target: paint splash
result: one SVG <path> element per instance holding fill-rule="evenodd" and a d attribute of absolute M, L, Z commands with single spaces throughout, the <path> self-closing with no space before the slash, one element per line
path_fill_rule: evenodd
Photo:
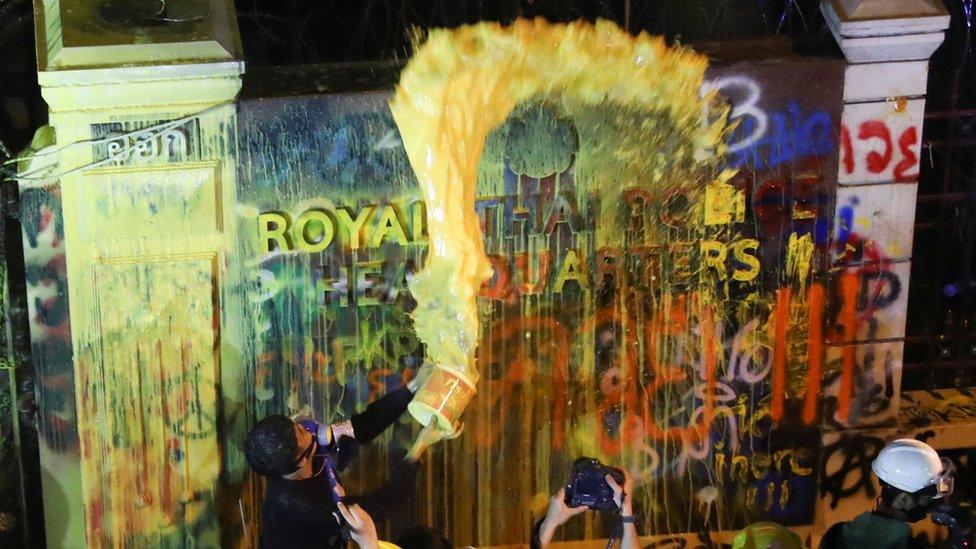
<path fill-rule="evenodd" d="M 815 245 L 810 234 L 799 236 L 795 233 L 791 233 L 788 239 L 786 272 L 787 278 L 798 280 L 800 292 L 805 292 L 808 283 L 815 250 Z"/>
<path fill-rule="evenodd" d="M 644 34 L 634 37 L 610 22 L 557 24 L 540 20 L 518 20 L 510 26 L 488 23 L 431 32 L 405 68 L 390 106 L 428 208 L 429 254 L 424 268 L 410 284 L 418 306 L 412 314 L 418 336 L 426 345 L 429 361 L 476 384 L 478 373 L 473 360 L 480 336 L 476 293 L 493 272 L 485 252 L 475 206 L 478 165 L 489 132 L 503 123 L 516 107 L 531 100 L 576 119 L 583 140 L 586 127 L 614 128 L 612 143 L 595 143 L 581 149 L 606 156 L 595 164 L 600 172 L 615 174 L 611 184 L 601 186 L 602 202 L 599 223 L 604 244 L 622 241 L 624 232 L 616 214 L 622 202 L 623 188 L 641 179 L 663 188 L 694 171 L 715 173 L 714 181 L 724 182 L 731 174 L 715 169 L 725 129 L 725 112 L 720 108 L 707 109 L 713 98 L 700 95 L 707 59 L 688 50 L 667 47 L 662 39 Z M 415 400 L 431 400 L 425 391 L 458 386 L 440 382 L 422 387 Z M 660 132 L 662 118 L 674 132 Z M 421 417 L 411 411 L 425 425 L 432 415 Z"/>

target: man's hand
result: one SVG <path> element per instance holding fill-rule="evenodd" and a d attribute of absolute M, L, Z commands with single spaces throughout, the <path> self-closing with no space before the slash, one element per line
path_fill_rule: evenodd
<path fill-rule="evenodd" d="M 441 428 L 436 419 L 432 418 L 430 423 L 422 429 L 413 445 L 406 455 L 405 459 L 409 461 L 418 461 L 424 452 L 432 445 L 443 440 L 450 440 L 459 437 L 463 431 L 464 425 L 459 422 L 455 424 L 453 432 Z"/>
<path fill-rule="evenodd" d="M 358 544 L 361 549 L 379 549 L 379 542 L 375 525 L 371 518 L 357 503 L 349 507 L 342 503 L 338 503 L 337 506 L 339 511 L 345 520 L 349 525 L 353 540 Z"/>
<path fill-rule="evenodd" d="M 539 535 L 541 545 L 546 546 L 551 542 L 554 533 L 557 528 L 574 516 L 582 513 L 589 509 L 585 506 L 575 507 L 569 507 L 565 501 L 565 488 L 561 488 L 551 500 L 546 516 L 541 525 Z"/>
<path fill-rule="evenodd" d="M 430 377 L 434 370 L 434 364 L 425 362 L 417 371 L 416 375 L 407 382 L 407 387 L 414 395 L 417 391 L 426 381 Z"/>
<path fill-rule="evenodd" d="M 631 477 L 627 471 L 623 469 L 624 479 L 624 485 L 620 486 L 611 475 L 607 474 L 605 478 L 608 484 L 614 492 L 614 500 L 620 509 L 621 515 L 627 516 L 631 516 L 633 508 L 632 501 L 633 482 Z"/>

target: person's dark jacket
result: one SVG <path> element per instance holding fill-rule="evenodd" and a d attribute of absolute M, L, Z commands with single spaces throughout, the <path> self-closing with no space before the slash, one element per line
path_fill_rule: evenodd
<path fill-rule="evenodd" d="M 297 481 L 276 477 L 268 477 L 268 490 L 262 509 L 262 522 L 259 546 L 263 549 L 323 548 L 346 547 L 337 522 L 333 515 L 337 509 L 332 499 L 325 474 L 319 474 L 311 478 Z M 404 386 L 370 404 L 363 412 L 350 417 L 356 440 L 346 437 L 339 438 L 339 469 L 344 468 L 355 454 L 358 445 L 368 443 L 390 426 L 405 410 L 413 394 Z M 377 523 L 391 516 L 396 506 L 412 488 L 417 469 L 416 463 L 401 460 L 391 473 L 389 481 L 378 490 L 365 495 L 346 497 L 349 504 L 358 503 Z M 322 462 L 317 457 L 313 459 L 313 471 L 319 471 Z"/>
<path fill-rule="evenodd" d="M 825 534 L 821 540 L 820 549 L 846 549 L 850 548 L 863 549 L 867 548 L 876 549 L 913 549 L 917 546 L 913 544 L 910 528 L 907 523 L 875 512 L 866 512 L 856 517 L 851 521 L 834 524 Z"/>

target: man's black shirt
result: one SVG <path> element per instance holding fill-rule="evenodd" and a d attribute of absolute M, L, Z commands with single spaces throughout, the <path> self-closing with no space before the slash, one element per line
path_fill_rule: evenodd
<path fill-rule="evenodd" d="M 268 477 L 268 491 L 263 505 L 260 547 L 265 549 L 320 548 L 345 547 L 338 524 L 332 513 L 337 512 L 325 474 L 321 473 L 311 478 L 297 481 L 276 477 Z M 413 394 L 404 386 L 371 404 L 361 413 L 350 417 L 356 440 L 344 436 L 339 439 L 339 468 L 343 469 L 354 456 L 357 445 L 368 443 L 393 423 L 405 410 Z M 377 522 L 387 518 L 395 509 L 396 504 L 403 500 L 413 484 L 417 468 L 416 463 L 403 461 L 398 464 L 386 484 L 377 491 L 358 497 L 351 496 L 346 499 L 351 503 L 358 503 Z M 320 457 L 314 457 L 311 470 L 318 472 L 322 464 Z"/>

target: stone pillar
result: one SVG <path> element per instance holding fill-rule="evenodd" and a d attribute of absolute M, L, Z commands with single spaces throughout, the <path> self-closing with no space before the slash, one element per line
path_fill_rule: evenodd
<path fill-rule="evenodd" d="M 833 294 L 838 300 L 837 333 L 827 350 L 827 361 L 840 361 L 842 374 L 839 380 L 824 390 L 838 397 L 838 409 L 832 419 L 849 428 L 890 422 L 898 411 L 916 193 L 921 153 L 920 147 L 929 57 L 942 42 L 950 17 L 938 0 L 823 0 L 820 7 L 836 40 L 849 63 L 845 77 L 844 106 L 839 142 L 840 152 L 833 258 Z M 882 392 L 869 402 L 872 387 L 864 386 L 873 376 L 873 388 L 880 386 Z M 856 379 L 861 370 L 872 373 Z"/>
<path fill-rule="evenodd" d="M 28 288 L 29 300 L 41 306 L 52 298 L 61 301 L 67 319 L 55 328 L 31 322 L 41 408 L 41 462 L 48 547 L 179 545 L 189 537 L 204 546 L 220 546 L 215 496 L 222 459 L 216 427 L 220 376 L 238 373 L 218 367 L 226 346 L 240 344 L 232 330 L 224 329 L 220 287 L 230 263 L 226 243 L 234 234 L 232 203 L 235 190 L 234 126 L 243 62 L 233 3 L 228 0 L 150 2 L 115 0 L 35 0 L 39 84 L 50 111 L 50 127 L 39 133 L 32 155 L 43 147 L 43 156 L 22 162 L 20 183 L 23 209 L 30 216 L 53 215 L 53 238 L 39 238 L 25 225 L 26 261 L 61 266 L 49 272 L 58 295 L 52 296 L 49 284 Z M 202 390 L 190 399 L 175 388 L 181 386 Z M 201 332 L 195 343 L 183 329 Z"/>

